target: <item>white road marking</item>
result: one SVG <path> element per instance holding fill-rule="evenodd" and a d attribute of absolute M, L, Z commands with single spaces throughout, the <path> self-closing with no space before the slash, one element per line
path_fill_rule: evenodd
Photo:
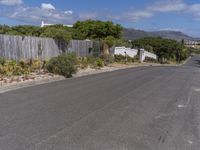
<path fill-rule="evenodd" d="M 189 93 L 186 104 L 182 105 L 180 104 L 176 106 L 179 108 L 186 108 L 190 103 L 193 92 L 194 89 L 192 87 L 189 92 Z"/>
<path fill-rule="evenodd" d="M 173 115 L 174 113 L 173 111 L 172 113 L 164 114 L 162 114 L 155 116 L 155 119 L 158 119 L 164 117 L 169 117 Z"/>
<path fill-rule="evenodd" d="M 154 119 L 158 119 L 163 117 L 167 117 L 169 115 L 167 114 L 162 114 L 154 117 L 156 118 Z"/>
<path fill-rule="evenodd" d="M 184 105 L 177 105 L 178 108 L 184 108 L 186 106 Z"/>
<path fill-rule="evenodd" d="M 191 100 L 192 95 L 193 93 L 193 89 L 191 87 L 188 98 L 186 105 L 186 108 L 188 106 Z"/>

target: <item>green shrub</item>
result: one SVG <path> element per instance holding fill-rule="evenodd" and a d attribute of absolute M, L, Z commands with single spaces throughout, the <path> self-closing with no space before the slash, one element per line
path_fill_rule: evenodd
<path fill-rule="evenodd" d="M 104 63 L 102 59 L 101 58 L 97 58 L 95 62 L 95 66 L 99 68 L 100 68 L 104 67 Z"/>
<path fill-rule="evenodd" d="M 114 56 L 110 55 L 103 55 L 100 57 L 104 62 L 105 66 L 106 66 L 110 64 L 114 63 Z"/>
<path fill-rule="evenodd" d="M 6 59 L 4 57 L 0 57 L 0 65 L 4 65 L 6 63 Z"/>
<path fill-rule="evenodd" d="M 146 57 L 144 61 L 145 62 L 153 63 L 157 63 L 158 61 L 152 58 L 148 57 Z"/>
<path fill-rule="evenodd" d="M 121 55 L 114 55 L 115 62 L 125 62 L 126 58 L 126 57 L 120 54 Z"/>
<path fill-rule="evenodd" d="M 49 61 L 50 60 L 44 60 L 42 63 L 42 70 L 43 68 L 45 72 L 46 71 L 46 67 Z"/>
<path fill-rule="evenodd" d="M 32 60 L 31 67 L 32 72 L 33 71 L 37 70 L 41 70 L 42 66 L 42 61 L 38 59 L 34 59 L 36 60 Z"/>
<path fill-rule="evenodd" d="M 1 76 L 5 76 L 6 72 L 6 71 L 4 66 L 0 64 L 0 74 Z"/>
<path fill-rule="evenodd" d="M 21 70 L 19 66 L 17 66 L 17 62 L 15 61 L 9 61 L 5 63 L 7 64 L 3 65 L 6 67 L 6 75 L 8 76 L 17 75 L 21 75 L 21 71 L 19 70 Z"/>
<path fill-rule="evenodd" d="M 1 60 L 0 67 L 0 75 L 3 76 L 15 76 L 24 75 L 28 75 L 32 72 L 35 72 L 41 69 L 42 67 L 41 68 L 42 64 L 44 67 L 45 63 L 38 60 L 22 60 L 18 61 L 10 60 L 1 59 L 0 62 Z"/>
<path fill-rule="evenodd" d="M 77 58 L 76 58 L 75 54 L 70 53 L 68 54 L 63 54 L 57 57 L 51 58 L 49 62 L 48 62 L 46 66 L 47 70 L 51 73 L 53 73 L 65 76 L 67 78 L 72 77 L 72 74 L 76 73 L 77 69 L 76 66 L 77 62 Z"/>
<path fill-rule="evenodd" d="M 26 68 L 27 67 L 27 63 L 23 60 L 20 60 L 19 62 L 19 66 L 22 68 Z"/>
<path fill-rule="evenodd" d="M 93 56 L 88 56 L 87 59 L 87 63 L 88 61 L 89 65 L 91 65 L 95 64 L 96 58 Z"/>
<path fill-rule="evenodd" d="M 87 57 L 80 57 L 78 60 L 78 64 L 79 68 L 84 69 L 88 68 L 89 64 L 88 59 L 87 61 Z"/>
<path fill-rule="evenodd" d="M 92 56 L 88 56 L 87 59 L 87 61 L 90 67 L 93 68 L 102 68 L 104 66 L 104 62 L 101 58 Z"/>
<path fill-rule="evenodd" d="M 3 65 L 1 65 L 0 70 L 1 75 L 7 76 L 11 76 L 16 75 L 17 76 L 18 75 L 22 75 L 23 74 L 23 70 L 20 65 L 18 65 L 16 61 L 8 61 Z"/>
<path fill-rule="evenodd" d="M 132 63 L 136 61 L 134 57 L 127 56 L 127 61 L 131 63 Z"/>
<path fill-rule="evenodd" d="M 126 57 L 120 54 L 121 55 L 114 55 L 115 62 L 125 62 L 126 61 Z M 133 57 L 127 56 L 127 62 L 128 62 L 132 63 L 137 61 L 137 56 Z"/>

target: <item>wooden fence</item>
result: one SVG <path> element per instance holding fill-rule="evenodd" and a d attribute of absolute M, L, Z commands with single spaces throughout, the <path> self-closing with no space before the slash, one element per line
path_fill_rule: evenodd
<path fill-rule="evenodd" d="M 102 50 L 101 49 L 101 44 L 99 41 L 95 41 L 83 40 L 85 41 L 77 40 L 73 40 L 68 43 L 67 42 L 55 40 L 51 38 L 41 38 L 37 37 L 21 36 L 1 35 L 0 36 L 0 56 L 9 59 L 19 60 L 22 59 L 35 59 L 39 58 L 46 59 L 56 56 L 62 53 L 74 52 L 75 53 L 79 56 L 83 57 L 91 55 L 100 55 Z"/>

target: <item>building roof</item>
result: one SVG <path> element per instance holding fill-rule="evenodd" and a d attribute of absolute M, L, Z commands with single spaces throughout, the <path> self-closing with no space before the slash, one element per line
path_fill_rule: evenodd
<path fill-rule="evenodd" d="M 41 27 L 50 26 L 56 25 L 57 24 L 53 24 L 45 23 L 43 20 L 41 23 Z M 62 24 L 64 25 L 62 26 L 73 27 L 73 25 L 66 25 Z"/>

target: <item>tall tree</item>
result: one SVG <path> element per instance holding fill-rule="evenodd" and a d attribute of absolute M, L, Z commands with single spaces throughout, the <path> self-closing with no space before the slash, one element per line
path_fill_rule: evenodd
<path fill-rule="evenodd" d="M 87 20 L 85 21 L 79 21 L 75 23 L 73 29 L 74 27 L 74 31 L 73 38 L 76 39 L 104 39 L 109 36 L 113 36 L 115 38 L 120 38 L 122 35 L 122 27 L 118 24 L 114 24 L 113 22 L 107 21 L 107 22 L 91 20 Z"/>

